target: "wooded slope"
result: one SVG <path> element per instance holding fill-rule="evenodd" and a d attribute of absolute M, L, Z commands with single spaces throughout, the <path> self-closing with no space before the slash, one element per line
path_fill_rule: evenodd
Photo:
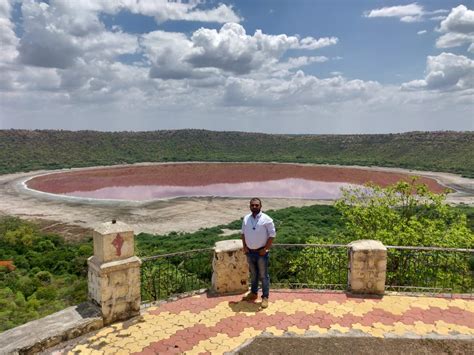
<path fill-rule="evenodd" d="M 398 167 L 459 173 L 474 178 L 474 132 L 414 132 L 398 134 L 356 135 L 282 135 L 236 132 L 219 132 L 203 130 L 190 130 L 135 132 L 64 131 L 59 130 L 0 130 L 0 174 L 41 169 L 49 169 L 144 162 L 197 161 L 267 161 Z"/>

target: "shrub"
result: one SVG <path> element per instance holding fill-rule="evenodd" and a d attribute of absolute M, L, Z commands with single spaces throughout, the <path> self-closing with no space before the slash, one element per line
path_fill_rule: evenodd
<path fill-rule="evenodd" d="M 445 203 L 446 194 L 432 194 L 424 184 L 418 184 L 415 177 L 410 183 L 402 181 L 385 188 L 373 185 L 343 189 L 343 196 L 335 203 L 335 207 L 340 211 L 344 219 L 348 237 L 352 240 L 363 239 L 370 239 L 379 240 L 386 245 L 409 246 L 429 246 L 470 248 L 474 246 L 474 235 L 468 226 L 465 214 Z"/>

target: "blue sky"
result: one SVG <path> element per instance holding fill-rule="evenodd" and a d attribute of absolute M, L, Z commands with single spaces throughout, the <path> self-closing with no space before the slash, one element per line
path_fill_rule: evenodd
<path fill-rule="evenodd" d="M 420 130 L 474 130 L 474 10 L 471 2 L 429 0 L 425 1 L 281 0 L 168 2 L 164 0 L 65 0 L 35 1 L 0 0 L 0 7 L 0 68 L 2 75 L 0 86 L 0 128 L 56 129 L 141 130 L 196 128 L 284 133 L 381 133 Z"/>

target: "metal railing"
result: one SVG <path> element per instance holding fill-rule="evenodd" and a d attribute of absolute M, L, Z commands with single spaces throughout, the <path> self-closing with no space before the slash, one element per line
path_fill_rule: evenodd
<path fill-rule="evenodd" d="M 387 246 L 387 262 L 386 289 L 402 292 L 414 292 L 455 294 L 460 293 L 474 296 L 474 249 L 468 249 L 440 248 L 432 247 L 413 247 Z"/>
<path fill-rule="evenodd" d="M 474 250 L 427 247 L 411 247 L 387 246 L 387 259 L 386 290 L 443 294 L 461 293 L 474 298 Z M 270 252 L 269 271 L 272 288 L 304 288 L 334 290 L 348 290 L 349 253 L 350 247 L 346 245 L 306 244 L 275 244 Z M 210 288 L 212 276 L 212 262 L 214 251 L 213 247 L 142 258 L 141 274 L 142 302 L 149 302 L 168 298 L 174 295 L 200 289 Z"/>
<path fill-rule="evenodd" d="M 211 287 L 213 248 L 207 248 L 205 249 L 200 249 L 153 256 L 142 258 L 141 273 L 141 292 L 142 302 L 150 302 L 167 298 L 173 295 L 204 288 Z"/>
<path fill-rule="evenodd" d="M 348 255 L 348 245 L 304 244 L 275 244 L 270 254 L 269 269 L 272 288 L 305 288 L 320 289 L 343 290 L 347 290 L 347 277 L 349 264 Z"/>

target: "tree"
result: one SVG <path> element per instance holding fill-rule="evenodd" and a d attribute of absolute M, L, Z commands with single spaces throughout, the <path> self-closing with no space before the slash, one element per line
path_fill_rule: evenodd
<path fill-rule="evenodd" d="M 344 189 L 342 196 L 335 205 L 342 215 L 346 229 L 340 236 L 339 240 L 347 243 L 354 240 L 367 239 L 380 240 L 384 245 L 401 246 L 430 246 L 454 248 L 472 248 L 474 244 L 474 235 L 468 225 L 466 215 L 445 203 L 446 194 L 432 194 L 424 184 L 418 184 L 415 177 L 410 182 L 402 181 L 385 188 L 373 185 Z M 445 289 L 454 292 L 472 292 L 473 282 L 474 262 L 469 253 L 445 252 L 433 250 L 428 251 L 391 249 L 388 259 L 387 270 L 387 285 Z M 332 262 L 338 257 L 329 255 L 329 249 L 323 250 L 317 254 L 309 246 L 290 262 L 290 271 L 295 273 L 297 281 L 309 284 L 318 284 L 331 282 L 331 276 L 337 268 L 332 269 Z M 310 239 L 310 242 L 319 243 L 323 238 Z"/>
<path fill-rule="evenodd" d="M 445 203 L 446 194 L 435 194 L 429 191 L 426 185 L 417 183 L 417 178 L 413 178 L 410 182 L 402 181 L 385 188 L 370 184 L 363 187 L 353 187 L 343 190 L 342 196 L 335 204 L 336 208 L 340 211 L 345 221 L 348 238 L 352 240 L 365 239 L 379 240 L 386 245 L 411 246 L 428 246 L 470 248 L 474 247 L 474 235 L 468 226 L 465 214 Z"/>

